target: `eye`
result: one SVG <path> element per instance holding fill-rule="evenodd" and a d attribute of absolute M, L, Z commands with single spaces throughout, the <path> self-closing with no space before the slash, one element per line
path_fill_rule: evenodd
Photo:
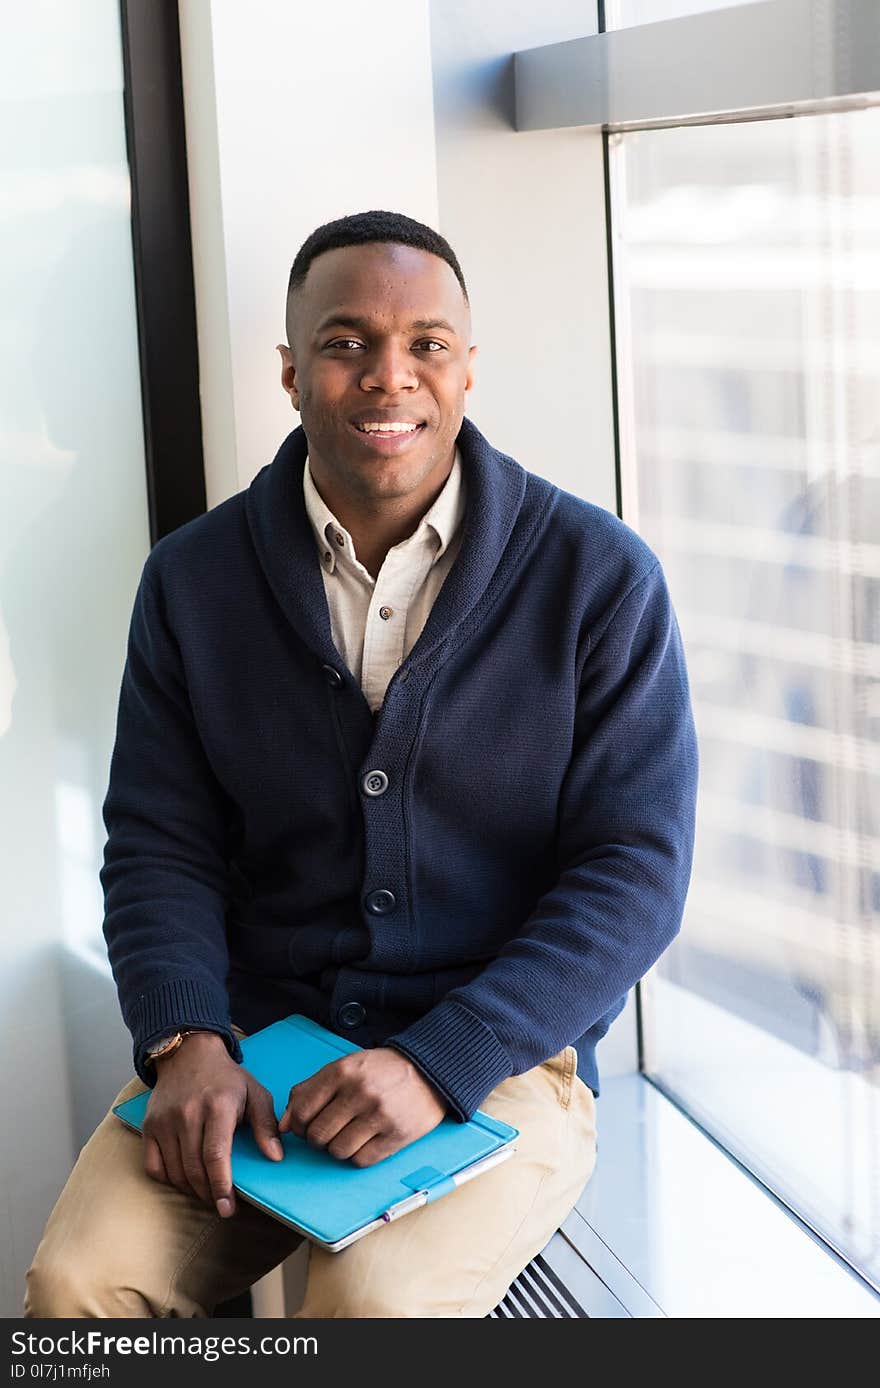
<path fill-rule="evenodd" d="M 351 338 L 345 338 L 341 339 L 336 339 L 325 345 L 330 349 L 343 349 L 351 347 L 357 348 L 363 345 L 359 340 Z"/>
<path fill-rule="evenodd" d="M 416 350 L 428 350 L 432 352 L 436 350 L 446 350 L 446 344 L 437 340 L 431 339 L 423 339 L 415 344 Z"/>

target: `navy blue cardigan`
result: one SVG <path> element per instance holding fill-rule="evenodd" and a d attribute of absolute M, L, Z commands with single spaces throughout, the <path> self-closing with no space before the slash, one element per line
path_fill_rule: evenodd
<path fill-rule="evenodd" d="M 633 987 L 679 930 L 692 859 L 698 757 L 681 640 L 660 563 L 636 533 L 607 511 L 565 492 L 498 452 L 467 419 L 458 437 L 469 490 L 462 547 L 414 648 L 395 673 L 376 717 L 332 641 L 323 577 L 303 498 L 304 431 L 297 428 L 247 489 L 158 542 L 147 559 L 134 605 L 104 817 L 108 833 L 104 858 L 105 936 L 139 1075 L 153 1082 L 144 1051 L 162 1034 L 186 1025 L 216 1029 L 241 1059 L 230 1021 L 250 1031 L 298 1011 L 362 1045 L 392 1044 L 406 1054 L 441 1090 L 458 1118 L 468 1117 L 497 1084 L 575 1043 L 581 1078 L 599 1094 L 595 1048 Z"/>

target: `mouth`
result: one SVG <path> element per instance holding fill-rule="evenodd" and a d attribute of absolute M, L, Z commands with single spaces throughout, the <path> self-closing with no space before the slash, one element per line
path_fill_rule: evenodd
<path fill-rule="evenodd" d="M 370 450 L 384 454 L 395 454 L 406 450 L 420 435 L 426 426 L 424 421 L 409 420 L 385 421 L 367 419 L 360 421 L 351 421 L 348 426 L 353 434 Z"/>

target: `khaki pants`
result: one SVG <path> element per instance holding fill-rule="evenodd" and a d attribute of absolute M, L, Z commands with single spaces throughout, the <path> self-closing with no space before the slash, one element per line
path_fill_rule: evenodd
<path fill-rule="evenodd" d="M 496 1168 L 335 1254 L 310 1245 L 305 1301 L 297 1316 L 323 1318 L 484 1317 L 502 1298 L 513 1279 L 545 1245 L 576 1202 L 593 1170 L 596 1154 L 595 1097 L 575 1073 L 576 1053 L 570 1046 L 546 1063 L 501 1083 L 481 1105 L 482 1110 L 520 1129 L 516 1155 Z M 301 1236 L 239 1198 L 236 1214 L 225 1221 L 197 1200 L 148 1177 L 143 1170 L 142 1139 L 109 1111 L 82 1151 L 51 1216 L 26 1280 L 26 1317 L 207 1317 L 217 1304 L 243 1291 L 287 1257 L 301 1243 Z M 143 1084 L 135 1078 L 117 1095 L 116 1104 L 143 1090 Z"/>

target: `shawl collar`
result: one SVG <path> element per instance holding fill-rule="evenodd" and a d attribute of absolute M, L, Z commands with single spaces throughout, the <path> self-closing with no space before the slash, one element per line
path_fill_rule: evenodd
<path fill-rule="evenodd" d="M 338 666 L 341 657 L 332 640 L 328 606 L 317 551 L 304 500 L 302 481 L 308 443 L 301 425 L 285 439 L 272 463 L 260 470 L 245 495 L 247 519 L 258 559 L 279 605 L 302 640 L 322 661 Z M 464 419 L 457 440 L 467 481 L 467 503 L 461 547 L 407 663 L 421 663 L 460 625 L 483 595 L 503 555 L 520 512 L 526 488 L 527 473 L 518 463 L 493 448 L 471 421 Z"/>

